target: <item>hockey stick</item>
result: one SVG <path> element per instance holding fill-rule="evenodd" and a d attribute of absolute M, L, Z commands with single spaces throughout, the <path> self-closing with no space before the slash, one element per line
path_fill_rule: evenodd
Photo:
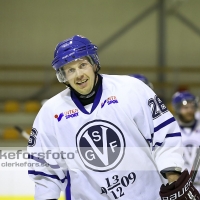
<path fill-rule="evenodd" d="M 20 127 L 18 126 L 14 126 L 14 127 L 25 139 L 29 140 L 30 135 L 24 130 Z"/>
<path fill-rule="evenodd" d="M 193 164 L 190 174 L 190 176 L 192 180 L 192 182 L 194 182 L 196 175 L 197 174 L 200 163 L 200 145 L 197 150 L 196 156 L 194 161 Z"/>

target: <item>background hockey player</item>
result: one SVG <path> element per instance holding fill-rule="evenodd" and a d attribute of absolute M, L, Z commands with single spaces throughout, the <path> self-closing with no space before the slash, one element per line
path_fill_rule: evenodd
<path fill-rule="evenodd" d="M 61 190 L 66 190 L 67 200 L 113 200 L 117 199 L 124 200 L 149 200 L 166 199 L 189 199 L 193 198 L 200 199 L 199 194 L 192 184 L 188 173 L 183 166 L 181 135 L 179 127 L 175 119 L 162 102 L 150 88 L 140 81 L 129 76 L 99 75 L 100 65 L 97 53 L 97 46 L 83 36 L 76 35 L 59 43 L 56 47 L 52 64 L 59 81 L 68 86 L 65 90 L 48 100 L 40 110 L 34 122 L 28 149 L 31 166 L 28 173 L 35 183 L 35 200 L 52 199 L 58 199 Z M 162 185 L 165 177 L 169 185 Z"/>
<path fill-rule="evenodd" d="M 181 129 L 183 145 L 187 148 L 184 148 L 184 154 L 185 164 L 188 169 L 191 169 L 192 167 L 193 162 L 196 155 L 196 151 L 197 149 L 200 145 L 200 123 L 199 119 L 196 119 L 195 114 L 197 110 L 198 106 L 198 101 L 196 97 L 191 93 L 187 91 L 182 91 L 184 92 L 178 92 L 173 95 L 172 102 L 175 112 L 176 112 L 177 120 Z M 198 190 L 200 190 L 200 173 L 198 173 L 195 180 L 195 185 Z"/>
<path fill-rule="evenodd" d="M 142 74 L 130 74 L 129 76 L 136 78 L 140 80 L 146 84 L 147 85 L 153 90 L 153 84 L 149 81 L 147 77 Z"/>

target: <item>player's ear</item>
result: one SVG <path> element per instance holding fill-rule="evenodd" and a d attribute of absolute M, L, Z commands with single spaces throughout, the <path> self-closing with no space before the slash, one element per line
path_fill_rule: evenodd
<path fill-rule="evenodd" d="M 97 72 L 97 65 L 95 64 L 93 64 L 93 68 L 94 72 Z"/>

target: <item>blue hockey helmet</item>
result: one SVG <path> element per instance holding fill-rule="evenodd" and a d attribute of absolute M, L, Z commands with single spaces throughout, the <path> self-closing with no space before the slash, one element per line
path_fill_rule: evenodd
<path fill-rule="evenodd" d="M 97 72 L 100 68 L 100 64 L 99 59 L 97 53 L 97 49 L 98 49 L 96 45 L 92 44 L 90 40 L 84 37 L 79 35 L 76 35 L 59 43 L 56 47 L 54 53 L 54 58 L 52 62 L 52 67 L 56 70 L 56 74 L 59 81 L 60 82 L 65 82 L 67 81 L 65 77 L 64 71 L 62 69 L 63 66 L 77 59 L 79 59 L 83 57 L 88 57 L 91 63 L 97 65 Z"/>
<path fill-rule="evenodd" d="M 144 75 L 140 74 L 130 74 L 129 76 L 136 78 L 140 80 L 150 87 L 152 90 L 153 88 L 153 84 L 150 82 L 149 81 Z"/>
<path fill-rule="evenodd" d="M 192 94 L 188 91 L 183 91 L 181 92 L 177 92 L 173 95 L 172 100 L 172 104 L 174 108 L 175 111 L 178 112 L 179 112 L 180 107 L 183 105 L 187 105 L 188 102 L 193 102 L 196 108 L 198 107 L 198 99 Z"/>

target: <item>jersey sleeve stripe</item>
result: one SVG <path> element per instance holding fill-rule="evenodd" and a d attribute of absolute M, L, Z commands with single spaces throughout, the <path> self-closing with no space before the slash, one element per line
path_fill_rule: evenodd
<path fill-rule="evenodd" d="M 71 200 L 71 181 L 69 171 L 67 171 L 67 178 L 68 182 L 65 190 L 66 195 L 66 199 L 69 200 Z"/>
<path fill-rule="evenodd" d="M 145 139 L 151 143 L 153 142 L 154 133 L 151 134 L 151 139 Z"/>
<path fill-rule="evenodd" d="M 174 137 L 181 137 L 181 133 L 179 132 L 175 133 L 173 133 L 167 134 L 165 138 Z M 154 148 L 157 146 L 162 146 L 163 142 L 156 142 L 154 146 L 153 145 L 153 150 L 156 150 Z"/>
<path fill-rule="evenodd" d="M 163 143 L 164 142 L 159 143 L 161 142 L 156 142 L 154 146 L 153 147 L 157 146 L 161 146 Z"/>
<path fill-rule="evenodd" d="M 43 172 L 32 170 L 28 170 L 28 174 L 37 175 L 39 175 L 49 177 L 53 179 L 56 179 L 62 182 L 63 183 L 66 181 L 64 180 L 68 178 L 66 176 L 62 179 L 60 179 L 57 175 L 53 175 L 47 174 Z"/>
<path fill-rule="evenodd" d="M 49 166 L 53 169 L 58 169 L 61 167 L 58 165 L 52 165 L 46 162 L 44 159 L 40 158 L 34 156 L 29 154 L 28 157 L 28 159 L 31 159 L 35 160 L 35 161 L 47 166 Z"/>
<path fill-rule="evenodd" d="M 148 142 L 152 143 L 152 139 L 147 139 Z"/>
<path fill-rule="evenodd" d="M 174 137 L 181 137 L 181 133 L 179 132 L 175 133 L 173 133 L 167 134 L 165 138 Z M 161 146 L 157 144 L 161 144 L 161 145 L 163 144 L 158 142 L 156 143 L 155 143 L 154 147 L 156 145 Z M 152 140 L 154 139 L 147 139 L 147 142 L 148 140 L 151 144 L 152 142 Z"/>
<path fill-rule="evenodd" d="M 179 132 L 175 133 L 171 133 L 166 135 L 166 138 L 171 137 L 180 137 L 181 135 L 181 133 Z"/>
<path fill-rule="evenodd" d="M 154 128 L 154 132 L 156 132 L 163 128 L 164 127 L 175 121 L 175 118 L 173 117 L 165 121 L 156 127 Z"/>

